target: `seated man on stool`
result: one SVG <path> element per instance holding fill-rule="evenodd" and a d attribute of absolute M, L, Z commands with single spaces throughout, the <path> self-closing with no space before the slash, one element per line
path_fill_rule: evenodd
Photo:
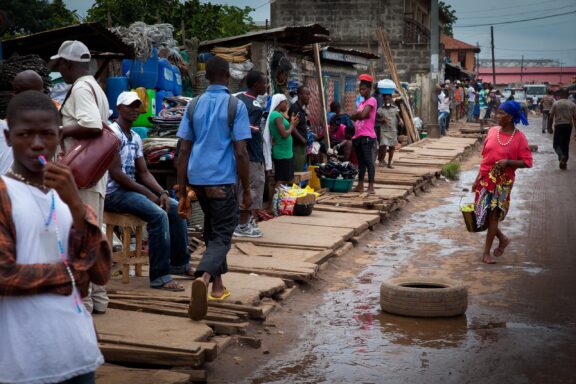
<path fill-rule="evenodd" d="M 178 203 L 169 197 L 168 192 L 159 185 L 148 169 L 143 156 L 142 141 L 139 135 L 131 129 L 134 121 L 138 118 L 141 102 L 136 92 L 122 92 L 117 99 L 118 120 L 110 126 L 121 141 L 120 149 L 110 168 L 104 209 L 109 212 L 131 214 L 147 222 L 149 256 L 150 260 L 150 287 L 172 291 L 183 291 L 184 287 L 172 279 L 171 274 L 177 274 L 192 278 L 193 274 L 189 269 L 190 256 L 187 249 L 187 228 L 186 221 L 178 216 Z"/>

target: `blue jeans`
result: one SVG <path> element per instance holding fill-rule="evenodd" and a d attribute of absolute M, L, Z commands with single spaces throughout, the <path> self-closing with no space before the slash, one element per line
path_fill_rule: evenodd
<path fill-rule="evenodd" d="M 473 120 L 473 116 L 474 112 L 475 102 L 470 102 L 469 100 L 467 108 L 467 122 L 472 122 Z"/>
<path fill-rule="evenodd" d="M 448 112 L 440 112 L 438 118 L 441 135 L 444 136 L 446 135 L 447 125 L 448 119 L 449 121 L 450 113 Z"/>
<path fill-rule="evenodd" d="M 187 247 L 187 226 L 186 221 L 178 216 L 178 203 L 170 198 L 170 206 L 167 212 L 143 195 L 137 192 L 118 190 L 106 195 L 105 202 L 105 210 L 110 212 L 131 214 L 147 222 L 148 242 L 150 265 L 150 286 L 159 287 L 171 281 L 171 265 L 173 273 L 181 273 L 189 268 L 190 257 Z"/>

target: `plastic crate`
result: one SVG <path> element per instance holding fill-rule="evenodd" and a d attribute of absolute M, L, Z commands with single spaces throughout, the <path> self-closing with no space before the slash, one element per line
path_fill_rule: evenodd
<path fill-rule="evenodd" d="M 346 193 L 351 191 L 353 185 L 354 179 L 339 179 L 325 178 L 321 178 L 321 188 L 328 188 L 330 192 L 335 192 Z"/>

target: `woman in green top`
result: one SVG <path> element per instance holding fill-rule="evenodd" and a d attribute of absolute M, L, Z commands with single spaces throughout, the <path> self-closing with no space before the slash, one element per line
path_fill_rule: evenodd
<path fill-rule="evenodd" d="M 272 155 L 276 185 L 278 187 L 283 184 L 290 184 L 294 176 L 294 160 L 291 134 L 297 125 L 299 120 L 297 115 L 293 116 L 289 123 L 286 116 L 288 109 L 288 101 L 285 95 L 281 94 L 275 94 L 272 99 L 270 110 L 266 125 L 269 132 L 265 132 L 264 136 L 272 136 Z"/>

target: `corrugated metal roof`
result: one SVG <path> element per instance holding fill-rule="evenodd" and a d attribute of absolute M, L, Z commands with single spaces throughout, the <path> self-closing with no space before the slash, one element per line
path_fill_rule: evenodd
<path fill-rule="evenodd" d="M 576 67 L 560 67 L 526 67 L 522 68 L 518 67 L 496 67 L 496 74 L 520 74 L 521 71 L 524 74 L 537 74 L 572 73 L 576 74 Z M 492 67 L 479 67 L 479 73 L 486 74 L 492 74 Z"/>
<path fill-rule="evenodd" d="M 208 50 L 218 45 L 223 46 L 232 46 L 241 45 L 255 41 L 262 41 L 274 39 L 278 40 L 280 43 L 298 46 L 304 46 L 315 43 L 320 43 L 329 41 L 329 32 L 326 28 L 319 24 L 308 24 L 310 25 L 292 26 L 287 26 L 260 31 L 251 32 L 246 34 L 213 40 L 204 41 L 199 44 L 199 50 Z"/>
<path fill-rule="evenodd" d="M 441 35 L 441 42 L 444 46 L 445 50 L 471 50 L 475 52 L 479 52 L 481 51 L 479 47 L 475 46 L 446 35 Z"/>
<path fill-rule="evenodd" d="M 116 35 L 98 23 L 84 23 L 61 28 L 55 29 L 17 38 L 2 41 L 4 57 L 9 57 L 15 53 L 22 55 L 31 54 L 36 54 L 48 61 L 50 57 L 56 54 L 63 41 L 70 40 L 77 40 L 81 41 L 89 48 L 93 55 L 97 55 L 101 53 L 109 53 L 118 54 L 130 58 L 134 58 L 134 52 L 132 48 L 126 44 Z"/>

